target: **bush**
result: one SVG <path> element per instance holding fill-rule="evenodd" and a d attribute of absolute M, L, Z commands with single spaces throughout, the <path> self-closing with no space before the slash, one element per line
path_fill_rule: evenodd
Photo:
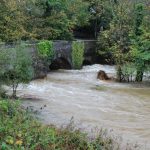
<path fill-rule="evenodd" d="M 84 57 L 84 43 L 80 41 L 74 41 L 72 44 L 72 57 L 73 67 L 76 69 L 81 69 Z"/>
<path fill-rule="evenodd" d="M 27 83 L 31 80 L 33 76 L 32 59 L 30 53 L 26 47 L 27 46 L 23 43 L 21 43 L 17 45 L 16 44 L 15 48 L 8 48 L 0 49 L 1 53 L 0 54 L 0 69 L 1 67 L 0 74 L 0 82 L 4 83 L 3 84 L 11 86 L 13 91 L 12 97 L 15 98 L 16 98 L 16 91 L 19 83 Z"/>
<path fill-rule="evenodd" d="M 43 58 L 46 58 L 50 60 L 53 59 L 54 55 L 54 51 L 53 42 L 52 41 L 44 40 L 38 43 L 38 55 Z"/>
<path fill-rule="evenodd" d="M 87 134 L 81 132 L 81 131 L 73 129 L 73 128 L 69 126 L 65 128 L 59 129 L 53 126 L 45 126 L 38 122 L 30 113 L 30 112 L 22 108 L 19 101 L 1 100 L 0 101 L 0 149 L 5 150 L 54 150 L 58 149 L 63 150 L 98 150 L 102 149 L 104 150 L 115 149 L 115 144 L 112 138 L 105 136 L 107 135 L 105 132 L 101 131 L 98 137 L 90 141 L 87 135 Z M 116 150 L 118 146 L 119 145 L 117 145 Z"/>
<path fill-rule="evenodd" d="M 127 63 L 123 65 L 122 68 L 122 75 L 123 77 L 122 76 L 122 81 L 131 82 L 135 80 L 135 78 L 136 68 L 134 63 Z"/>

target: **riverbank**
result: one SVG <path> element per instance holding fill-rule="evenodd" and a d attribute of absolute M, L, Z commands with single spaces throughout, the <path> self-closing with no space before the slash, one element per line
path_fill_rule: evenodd
<path fill-rule="evenodd" d="M 66 127 L 61 129 L 51 125 L 44 125 L 40 123 L 39 122 L 28 109 L 25 109 L 21 106 L 19 101 L 5 100 L 0 100 L 0 149 L 3 150 L 54 150 L 58 149 L 65 150 L 101 150 L 99 149 L 108 150 L 118 150 L 119 148 L 119 143 L 115 142 L 114 139 L 110 138 L 105 132 L 101 130 L 98 135 L 97 137 L 93 138 L 93 139 L 88 137 L 86 133 L 84 133 L 79 130 L 74 128 L 72 123 L 71 123 Z"/>

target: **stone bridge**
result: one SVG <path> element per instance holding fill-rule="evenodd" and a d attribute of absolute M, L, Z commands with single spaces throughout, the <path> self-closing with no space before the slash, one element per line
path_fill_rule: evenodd
<path fill-rule="evenodd" d="M 39 58 L 37 54 L 37 43 L 27 43 L 27 49 L 31 52 L 33 61 L 33 65 L 35 74 L 35 78 L 44 77 L 47 73 L 47 72 L 51 70 L 62 69 L 73 69 L 72 60 L 72 41 L 68 41 L 58 40 L 57 41 L 53 41 L 55 54 L 54 59 L 51 61 L 53 62 L 45 62 Z M 92 64 L 97 63 L 96 46 L 96 41 L 94 40 L 80 40 L 80 41 L 84 42 L 85 48 L 84 54 L 84 58 L 83 65 L 88 65 Z M 3 45 L 5 44 L 0 44 L 0 47 L 4 46 L 7 48 L 11 48 L 15 46 L 13 44 Z M 48 63 L 49 65 L 49 67 L 46 66 L 45 63 L 47 64 Z"/>
<path fill-rule="evenodd" d="M 63 68 L 67 69 L 71 69 L 73 68 L 72 61 L 72 41 L 54 41 L 54 45 L 55 55 L 54 59 L 50 67 L 50 69 L 55 69 L 55 67 L 59 69 L 60 68 L 65 69 Z M 85 45 L 84 55 L 84 59 L 83 64 L 92 64 L 96 62 L 96 41 L 92 40 L 85 40 L 83 41 Z M 65 66 L 61 66 L 60 64 L 59 66 L 59 61 L 61 63 L 62 61 L 62 65 L 65 64 L 63 65 Z"/>

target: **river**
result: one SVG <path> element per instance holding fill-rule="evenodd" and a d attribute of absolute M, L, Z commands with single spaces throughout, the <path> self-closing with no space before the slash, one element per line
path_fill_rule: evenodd
<path fill-rule="evenodd" d="M 40 117 L 44 123 L 49 124 L 54 124 L 60 126 L 66 124 L 68 124 L 71 117 L 74 117 L 75 124 L 79 127 L 84 129 L 89 130 L 94 127 L 101 128 L 112 129 L 114 134 L 121 136 L 126 141 L 133 143 L 138 143 L 144 145 L 145 149 L 150 149 L 150 87 L 145 85 L 133 84 L 121 83 L 117 83 L 113 81 L 101 81 L 96 78 L 98 70 L 104 70 L 110 76 L 115 76 L 115 69 L 113 66 L 101 65 L 92 65 L 90 66 L 86 66 L 79 70 L 59 70 L 48 74 L 47 78 L 35 80 L 26 86 L 19 86 L 18 95 L 29 100 L 24 100 L 23 103 L 26 106 L 33 106 L 35 109 L 40 110 Z"/>

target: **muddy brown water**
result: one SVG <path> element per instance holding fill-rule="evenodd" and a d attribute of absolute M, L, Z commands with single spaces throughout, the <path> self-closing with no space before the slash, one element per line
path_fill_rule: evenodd
<path fill-rule="evenodd" d="M 90 132 L 90 129 L 94 127 L 112 129 L 114 134 L 121 136 L 125 141 L 139 144 L 144 145 L 144 149 L 150 149 L 150 87 L 148 86 L 136 84 L 130 84 L 118 83 L 110 81 L 100 81 L 96 79 L 97 73 L 100 70 L 105 70 L 109 76 L 115 76 L 115 69 L 113 66 L 101 65 L 94 65 L 90 66 L 86 66 L 81 70 L 61 70 L 54 72 L 48 74 L 47 78 L 33 81 L 29 84 L 25 86 L 20 85 L 18 92 L 18 96 L 26 98 L 30 98 L 32 100 L 24 100 L 23 103 L 26 106 L 32 106 L 36 109 L 40 110 L 39 116 L 45 124 L 54 124 L 60 126 L 68 123 L 73 115 L 74 119 L 77 126 L 85 129 Z"/>

